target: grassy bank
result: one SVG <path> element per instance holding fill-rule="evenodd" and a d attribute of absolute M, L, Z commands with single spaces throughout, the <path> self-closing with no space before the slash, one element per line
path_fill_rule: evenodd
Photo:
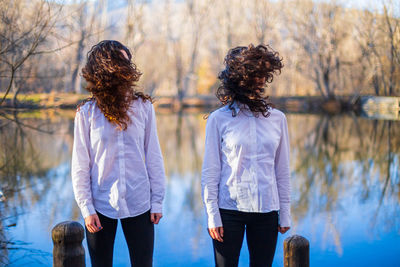
<path fill-rule="evenodd" d="M 14 108 L 29 108 L 33 109 L 42 108 L 75 108 L 78 103 L 89 96 L 88 94 L 82 94 L 60 93 L 42 93 L 40 94 L 19 94 L 17 97 L 17 103 L 13 103 L 13 95 L 7 95 L 4 103 L 0 107 Z M 3 98 L 4 94 L 0 94 L 0 98 Z"/>
<path fill-rule="evenodd" d="M 329 101 L 318 96 L 291 96 L 289 97 L 271 97 L 271 101 L 278 108 L 290 112 L 311 112 L 315 113 L 322 112 L 336 114 L 344 111 L 355 110 L 359 109 L 359 103 L 349 96 L 343 96 Z M 7 96 L 6 100 L 0 107 L 1 108 L 12 108 L 33 110 L 34 109 L 47 109 L 51 108 L 68 109 L 75 109 L 78 103 L 88 97 L 88 94 L 56 93 L 48 94 L 24 94 L 18 95 L 17 103 L 13 103 L 13 96 Z M 183 108 L 187 111 L 189 109 L 212 109 L 217 108 L 220 104 L 217 98 L 213 95 L 186 96 L 181 102 L 174 96 L 155 97 L 154 105 L 159 109 L 177 111 Z"/>

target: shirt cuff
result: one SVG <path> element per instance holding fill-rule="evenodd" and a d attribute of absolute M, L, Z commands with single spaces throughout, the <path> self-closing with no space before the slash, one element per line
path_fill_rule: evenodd
<path fill-rule="evenodd" d="M 91 215 L 96 214 L 96 213 L 95 209 L 93 205 L 88 205 L 81 207 L 81 211 L 83 218 L 85 218 Z"/>
<path fill-rule="evenodd" d="M 151 211 L 149 212 L 154 213 L 162 213 L 162 204 L 158 203 L 152 203 L 151 206 Z"/>
<path fill-rule="evenodd" d="M 291 221 L 290 208 L 290 204 L 284 204 L 286 205 L 281 205 L 281 207 L 279 213 L 279 225 L 282 227 L 291 227 Z"/>
<path fill-rule="evenodd" d="M 214 228 L 223 226 L 222 223 L 221 217 L 219 212 L 218 212 L 214 214 L 208 214 L 208 228 Z"/>

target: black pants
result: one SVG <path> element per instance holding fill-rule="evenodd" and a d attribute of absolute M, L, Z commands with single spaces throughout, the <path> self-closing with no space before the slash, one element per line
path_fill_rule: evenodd
<path fill-rule="evenodd" d="M 278 229 L 278 215 L 277 211 L 274 211 L 266 213 L 254 213 L 231 210 L 220 209 L 221 217 L 224 231 L 223 242 L 213 240 L 215 262 L 217 267 L 234 267 L 238 266 L 239 257 L 245 231 L 248 247 L 251 267 L 259 267 L 271 266 L 273 261 L 277 241 Z"/>
<path fill-rule="evenodd" d="M 138 216 L 121 219 L 121 222 L 125 238 L 128 246 L 130 258 L 131 266 L 140 267 L 147 267 L 152 266 L 154 242 L 154 226 L 150 219 L 150 211 Z M 92 266 L 96 267 L 105 266 L 112 266 L 113 260 L 113 253 L 114 243 L 118 221 L 117 219 L 109 218 L 97 212 L 103 229 L 96 233 L 91 233 L 86 229 L 86 233 L 88 248 L 91 260 Z"/>

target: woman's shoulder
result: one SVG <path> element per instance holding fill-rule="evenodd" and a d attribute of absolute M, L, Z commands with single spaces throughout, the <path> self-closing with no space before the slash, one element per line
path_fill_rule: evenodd
<path fill-rule="evenodd" d="M 277 116 L 278 117 L 283 118 L 285 117 L 285 113 L 280 110 L 276 108 L 271 108 L 269 111 L 272 117 L 273 116 Z"/>
<path fill-rule="evenodd" d="M 207 115 L 207 119 L 208 121 L 213 120 L 217 120 L 225 116 L 227 115 L 225 114 L 229 114 L 227 106 L 223 106 L 219 108 L 212 111 Z"/>
<path fill-rule="evenodd" d="M 146 121 L 147 119 L 148 118 L 152 116 L 152 113 L 154 109 L 153 105 L 151 101 L 146 99 L 143 99 L 140 97 L 134 100 L 133 100 L 128 111 L 128 115 L 132 118 L 134 117 L 139 118 Z"/>
<path fill-rule="evenodd" d="M 272 120 L 278 122 L 276 123 L 281 123 L 282 121 L 286 121 L 286 117 L 285 113 L 278 109 L 274 108 L 270 108 L 269 112 L 270 114 L 267 118 L 268 120 L 268 118 Z"/>
<path fill-rule="evenodd" d="M 139 109 L 144 111 L 147 112 L 153 108 L 153 105 L 151 101 L 147 99 L 143 99 L 140 97 L 138 97 L 138 98 L 132 101 L 131 107 L 134 109 Z"/>
<path fill-rule="evenodd" d="M 87 115 L 89 114 L 91 109 L 95 106 L 95 100 L 93 99 L 86 99 L 88 100 L 83 100 L 85 101 L 81 104 L 79 104 L 76 110 L 77 113 L 79 113 Z"/>

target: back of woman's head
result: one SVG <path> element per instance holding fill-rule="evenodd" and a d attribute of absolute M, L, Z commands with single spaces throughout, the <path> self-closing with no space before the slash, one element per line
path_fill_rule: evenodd
<path fill-rule="evenodd" d="M 216 94 L 219 99 L 224 105 L 228 105 L 234 114 L 234 110 L 232 106 L 235 101 L 242 103 L 257 117 L 260 112 L 264 117 L 268 116 L 271 104 L 266 97 L 262 96 L 265 90 L 266 83 L 271 83 L 275 75 L 280 73 L 283 66 L 282 59 L 276 51 L 272 50 L 269 46 L 261 45 L 255 46 L 251 44 L 248 47 L 242 46 L 237 47 L 230 50 L 224 60 L 225 68 L 218 77 L 221 82 Z"/>
<path fill-rule="evenodd" d="M 91 100 L 95 99 L 97 105 L 110 122 L 115 123 L 125 130 L 130 120 L 127 112 L 133 100 L 137 100 L 140 96 L 144 101 L 151 98 L 143 93 L 135 92 L 135 86 L 141 75 L 135 64 L 131 60 L 132 56 L 128 48 L 117 41 L 109 40 L 105 40 L 93 46 L 87 55 L 87 61 L 82 70 L 82 75 L 87 82 L 86 88 L 92 95 Z"/>

